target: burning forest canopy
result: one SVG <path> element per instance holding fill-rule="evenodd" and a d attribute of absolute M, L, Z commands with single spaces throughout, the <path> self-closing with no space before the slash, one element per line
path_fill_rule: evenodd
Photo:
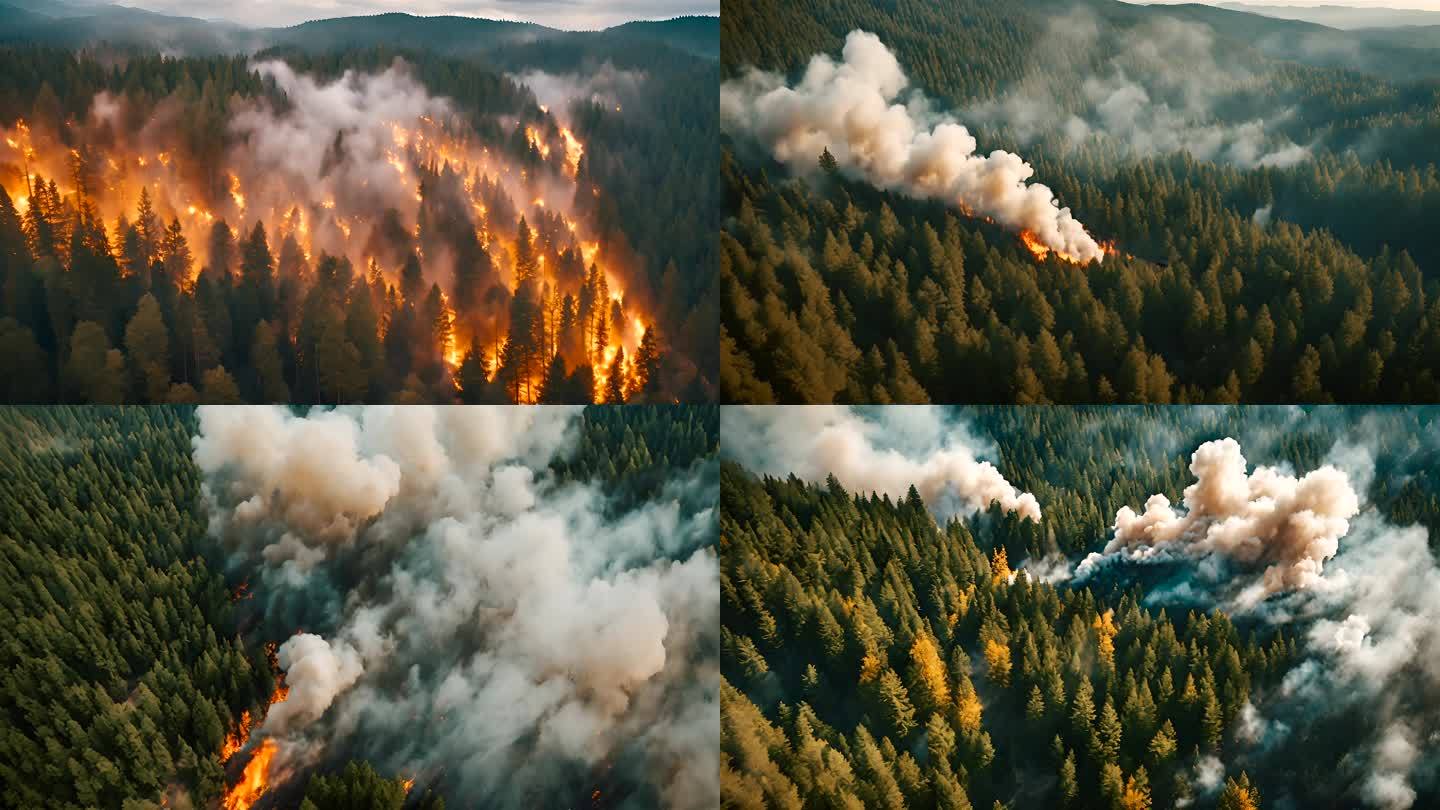
<path fill-rule="evenodd" d="M 718 565 L 714 549 L 718 412 L 712 405 L 611 408 L 376 408 L 304 411 L 261 407 L 55 408 L 0 410 L 0 451 L 10 484 L 0 501 L 4 586 L 6 698 L 0 704 L 9 743 L 0 763 L 10 805 L 31 806 L 268 808 L 297 806 L 423 808 L 486 806 L 713 807 L 718 800 Z"/>
<path fill-rule="evenodd" d="M 943 10 L 915 1 L 892 5 L 836 0 L 727 2 L 721 90 L 726 212 L 721 238 L 722 342 L 726 402 L 1311 402 L 1434 401 L 1440 390 L 1431 344 L 1438 338 L 1434 273 L 1440 254 L 1426 227 L 1440 212 L 1440 134 L 1430 79 L 1440 49 L 1388 50 L 1356 32 L 1317 33 L 1316 27 L 1192 4 L 1181 9 L 1103 0 L 964 0 Z"/>
<path fill-rule="evenodd" d="M 1422 808 L 1440 801 L 1440 764 L 1435 753 L 1440 687 L 1440 443 L 1434 408 L 1194 407 L 829 409 L 725 409 L 721 531 L 729 542 L 722 560 L 722 801 L 738 806 L 801 806 L 810 802 L 900 807 L 1307 807 Z M 1040 505 L 1034 513 L 1006 501 L 1018 489 Z M 940 474 L 947 483 L 937 496 L 919 494 Z M 977 494 L 996 499 L 986 510 L 973 505 Z M 974 464 L 978 454 L 994 461 L 990 472 Z"/>
<path fill-rule="evenodd" d="M 6 278 L 0 336 L 18 371 L 6 384 L 10 401 L 176 401 L 641 402 L 703 399 L 714 375 L 714 335 L 705 336 L 708 250 L 695 233 L 710 201 L 689 175 L 706 143 L 688 122 L 657 143 L 668 117 L 690 114 L 673 100 L 711 73 L 704 60 L 661 49 L 649 62 L 615 58 L 617 45 L 583 41 L 561 57 L 535 44 L 492 56 L 508 73 L 426 54 L 373 51 L 174 59 L 132 56 L 109 68 L 90 55 L 21 47 L 0 50 L 11 86 L 0 111 L 0 227 Z"/>

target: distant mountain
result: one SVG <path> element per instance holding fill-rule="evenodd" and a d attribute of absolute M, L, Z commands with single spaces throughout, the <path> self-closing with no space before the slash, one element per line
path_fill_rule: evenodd
<path fill-rule="evenodd" d="M 617 36 L 660 44 L 714 60 L 719 55 L 719 22 L 717 17 L 682 17 L 664 21 L 628 23 L 598 32 L 567 32 L 531 23 L 453 16 L 425 17 L 401 13 L 322 19 L 282 28 L 249 29 L 232 23 L 166 15 L 119 5 L 91 4 L 53 0 L 0 0 L 0 42 L 34 42 L 65 47 L 78 47 L 101 43 L 186 54 L 249 53 L 277 46 L 316 51 L 378 46 L 421 48 L 445 55 L 460 56 L 484 52 L 502 46 L 523 44 L 564 37 L 591 38 Z"/>
<path fill-rule="evenodd" d="M 395 47 L 420 47 L 439 53 L 453 55 L 481 52 L 498 45 L 526 42 L 562 36 L 565 32 L 532 23 L 493 20 L 456 16 L 425 17 L 402 13 L 387 13 L 378 15 L 321 19 L 286 28 L 262 29 L 256 32 L 268 46 L 289 46 L 315 51 L 384 45 Z"/>
<path fill-rule="evenodd" d="M 1440 40 L 1418 36 L 1408 38 L 1370 31 L 1343 31 L 1317 23 L 1282 18 L 1201 3 L 1140 5 L 1112 0 L 1019 0 L 1031 10 L 1057 16 L 1080 5 L 1087 8 L 1100 19 L 1122 30 L 1154 20 L 1169 18 L 1202 24 L 1211 28 L 1217 37 L 1233 46 L 1252 49 L 1263 56 L 1318 67 L 1348 69 L 1399 80 L 1440 77 Z"/>
<path fill-rule="evenodd" d="M 160 14 L 124 6 L 50 2 L 46 0 L 4 0 L 0 10 L 0 42 L 25 41 L 67 47 L 78 47 L 103 42 L 119 46 L 142 46 L 163 52 L 188 53 L 245 52 L 256 50 L 262 43 L 255 32 L 235 24 Z"/>
<path fill-rule="evenodd" d="M 716 16 L 690 16 L 661 21 L 637 21 L 610 28 L 606 31 L 660 41 L 677 48 L 709 59 L 718 59 L 720 42 L 720 19 Z"/>
<path fill-rule="evenodd" d="M 1338 29 L 1383 28 L 1411 26 L 1429 26 L 1440 25 L 1440 11 L 1377 7 L 1333 6 L 1274 5 L 1240 2 L 1217 3 L 1224 8 L 1277 18 L 1298 20 L 1319 24 Z"/>

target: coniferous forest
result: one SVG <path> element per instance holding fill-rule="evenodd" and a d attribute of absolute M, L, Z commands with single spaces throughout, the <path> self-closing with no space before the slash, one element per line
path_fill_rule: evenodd
<path fill-rule="evenodd" d="M 717 162 L 714 53 L 696 47 L 714 18 L 691 18 L 583 34 L 472 19 L 464 42 L 435 36 L 432 20 L 394 16 L 332 20 L 250 34 L 239 54 L 200 38 L 161 53 L 118 23 L 75 42 L 63 26 L 26 25 L 23 15 L 0 26 L 0 349 L 9 360 L 0 398 L 9 402 L 185 403 L 269 402 L 556 403 L 705 401 L 714 398 L 718 372 L 713 245 L 716 188 Z M 343 94 L 349 110 L 327 106 Z"/>
<path fill-rule="evenodd" d="M 725 219 L 721 236 L 723 390 L 731 402 L 974 403 L 1425 402 L 1438 398 L 1437 242 L 1428 225 L 1439 217 L 1437 43 L 1418 38 L 1397 49 L 1380 36 L 1391 29 L 1344 31 L 1205 5 L 1141 6 L 1107 0 L 873 4 L 860 0 L 727 1 L 722 23 L 723 78 L 743 98 L 755 70 L 795 88 L 812 58 L 840 61 L 851 31 L 871 33 L 896 58 L 908 84 L 894 103 L 919 90 L 927 103 L 913 124 L 922 132 L 949 115 L 974 135 L 976 157 L 1007 149 L 1034 168 L 1027 182 L 1045 184 L 1104 250 L 1103 260 L 1070 261 L 1004 222 L 1011 208 L 985 208 L 979 181 L 958 201 L 905 187 L 934 181 L 919 167 L 883 175 L 883 127 L 848 145 L 797 135 L 826 124 L 764 119 L 781 105 L 722 113 Z M 839 97 L 838 83 L 814 90 L 819 109 Z"/>
<path fill-rule="evenodd" d="M 834 474 L 810 463 L 806 439 L 775 439 L 779 452 L 759 451 L 744 438 L 795 427 L 775 411 L 743 421 L 726 416 L 722 498 L 722 807 L 1098 808 L 1423 807 L 1440 797 L 1434 753 L 1437 635 L 1405 624 L 1433 620 L 1440 608 L 1430 588 L 1440 579 L 1433 409 L 1108 408 L 965 408 L 926 417 L 984 454 L 1015 488 L 1033 493 L 1044 513 L 1039 522 L 993 504 L 950 512 L 918 494 L 936 465 L 954 463 L 959 444 L 914 444 L 915 409 L 881 408 L 810 423 L 821 436 L 847 430 L 849 451 L 830 456 Z M 1161 493 L 1204 528 L 1317 505 L 1287 506 L 1285 487 L 1313 492 L 1327 476 L 1355 488 L 1363 505 L 1345 526 L 1317 581 L 1251 598 L 1262 566 L 1237 548 L 1188 544 L 1217 533 L 1182 535 L 1168 545 L 1116 547 L 1124 512 Z M 1248 461 L 1253 505 L 1200 508 L 1200 447 L 1234 436 Z M 943 485 L 950 493 L 974 486 L 975 476 L 953 475 Z M 867 465 L 864 447 L 903 455 Z M 915 486 L 881 470 L 904 464 Z M 1280 546 L 1259 522 L 1253 539 Z M 1282 567 L 1283 552 L 1261 558 Z"/>
<path fill-rule="evenodd" d="M 56 406 L 0 409 L 0 560 L 4 697 L 0 701 L 0 806 L 74 808 L 438 808 L 475 806 L 480 795 L 514 807 L 560 795 L 598 808 L 653 801 L 667 787 L 635 761 L 683 774 L 691 758 L 713 773 L 716 721 L 703 707 L 714 702 L 718 679 L 704 675 L 704 624 L 716 624 L 712 541 L 719 417 L 714 406 L 555 409 L 403 409 L 357 413 L 247 408 Z M 516 652 L 502 686 L 488 685 L 477 651 L 456 637 L 444 646 L 438 617 L 428 616 L 429 636 L 406 639 L 405 596 L 376 610 L 388 654 L 365 660 L 359 686 L 334 696 L 331 715 L 354 699 L 346 731 L 330 729 L 305 708 L 329 683 L 291 636 L 316 644 L 320 633 L 331 637 L 336 661 L 350 661 L 340 604 L 326 601 L 333 588 L 353 588 L 354 599 L 376 585 L 354 575 L 393 553 L 395 577 L 436 577 L 425 558 L 444 532 L 411 522 L 402 546 L 384 551 L 371 534 L 348 549 L 305 536 L 325 561 L 268 566 L 249 543 L 275 543 L 279 537 L 220 532 L 227 515 L 217 474 L 236 487 L 255 471 L 224 441 L 225 431 L 254 418 L 265 421 L 307 449 L 281 460 L 269 497 L 292 513 L 334 504 L 345 494 L 305 491 L 305 456 L 340 433 L 356 429 L 372 444 L 403 423 L 430 428 L 441 438 L 472 437 L 466 449 L 450 448 L 439 468 L 454 474 L 443 531 L 460 531 L 460 492 L 489 499 L 487 463 L 500 468 L 495 485 L 530 554 L 537 553 L 561 513 L 590 527 L 588 542 L 570 552 L 601 595 L 616 587 L 638 611 L 660 609 L 677 636 L 664 637 L 669 666 L 614 676 L 592 653 L 575 652 L 573 674 L 598 690 L 617 677 L 638 700 L 665 697 L 674 716 L 651 717 L 649 708 L 622 709 L 579 693 L 570 711 L 590 711 L 593 723 L 569 742 L 609 747 L 615 762 L 603 768 L 585 766 L 530 736 L 498 742 L 469 724 L 479 715 L 454 692 L 467 679 L 478 695 L 504 688 L 516 703 L 525 701 L 523 656 Z M 371 523 L 423 520 L 413 489 L 438 467 L 417 471 L 400 449 L 345 459 L 337 451 L 322 458 L 346 492 L 397 460 L 407 485 Z M 617 730 L 627 716 L 640 717 L 657 735 L 696 722 L 702 730 L 700 752 Z M 523 751 L 531 763 L 507 776 L 460 765 L 481 752 L 500 759 Z M 514 612 L 497 591 L 523 575 L 470 568 L 466 577 L 490 577 L 484 610 Z M 440 702 L 391 726 L 381 694 Z M 605 616 L 617 633 L 634 633 L 648 621 L 615 604 Z M 523 605 L 546 616 L 539 638 L 565 624 L 564 613 L 532 598 Z M 671 794 L 670 806 L 714 806 L 714 796 L 692 785 L 693 794 Z M 504 532 L 489 538 L 468 523 L 465 547 L 498 549 Z M 656 591 L 654 581 L 673 589 L 684 571 L 693 602 Z M 589 566 L 596 554 L 609 554 L 630 573 Z M 516 477 L 518 458 L 560 450 Z M 452 692 L 447 699 L 429 695 L 437 668 Z M 381 670 L 387 656 L 400 661 L 403 685 Z M 595 590 L 570 597 L 593 611 Z M 514 444 L 507 449 L 492 434 L 504 426 Z M 510 500 L 534 487 L 539 503 Z M 467 634 L 494 619 L 464 620 Z M 538 675 L 533 690 L 556 689 Z M 653 565 L 647 553 L 677 562 Z M 493 641 L 488 654 L 509 656 Z"/>

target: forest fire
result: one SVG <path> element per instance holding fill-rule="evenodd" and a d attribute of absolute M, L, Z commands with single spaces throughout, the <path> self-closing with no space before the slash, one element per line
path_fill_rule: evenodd
<path fill-rule="evenodd" d="M 224 810 L 248 810 L 260 799 L 272 782 L 271 767 L 277 753 L 277 745 L 272 738 L 264 737 L 245 765 L 240 780 L 227 791 L 223 800 Z M 222 764 L 227 763 L 237 754 L 250 746 L 255 724 L 250 712 L 246 709 L 241 714 L 236 726 L 227 736 L 220 753 Z M 272 670 L 277 671 L 276 686 L 269 699 L 268 707 L 284 702 L 289 697 L 289 688 L 282 673 L 278 671 L 276 644 L 267 644 L 266 651 Z"/>
<path fill-rule="evenodd" d="M 537 402 L 557 354 L 569 372 L 589 364 L 597 394 L 604 394 L 614 358 L 623 356 L 621 396 L 631 396 L 644 385 L 643 368 L 635 364 L 646 330 L 628 325 L 654 322 L 635 299 L 607 292 L 600 280 L 630 277 L 636 268 L 625 247 L 614 248 L 596 222 L 590 194 L 577 194 L 585 145 L 571 129 L 548 120 L 515 124 L 526 148 L 484 141 L 442 100 L 428 99 L 424 115 L 370 123 L 361 135 L 336 124 L 313 155 L 267 146 L 264 140 L 284 130 L 270 109 L 242 102 L 225 147 L 201 158 L 170 132 L 120 132 L 97 99 L 95 112 L 56 131 L 22 121 L 0 132 L 0 185 L 14 202 L 38 255 L 52 254 L 65 266 L 73 249 L 71 233 L 87 235 L 89 247 L 112 258 L 121 277 L 140 276 L 147 287 L 157 265 L 186 293 L 193 293 L 202 273 L 244 275 L 244 246 L 259 227 L 268 244 L 276 284 L 295 283 L 303 295 L 328 259 L 349 263 L 341 277 L 368 280 L 376 308 L 415 309 L 418 324 L 434 323 L 429 342 L 408 338 L 417 357 L 431 356 L 458 389 L 457 371 L 476 348 L 487 378 L 501 378 L 513 402 Z M 397 319 L 381 310 L 375 326 L 382 344 Z M 426 299 L 436 285 L 444 296 L 443 312 L 426 311 Z M 276 327 L 298 341 L 297 323 Z M 419 279 L 407 265 L 418 259 Z"/>
<path fill-rule="evenodd" d="M 225 810 L 249 810 L 264 794 L 269 786 L 269 770 L 276 753 L 277 746 L 273 739 L 265 738 L 247 763 L 240 781 L 226 793 L 222 803 Z"/>
<path fill-rule="evenodd" d="M 1053 253 L 1056 257 L 1073 264 L 1087 264 L 1089 261 L 1058 251 L 1054 251 L 1029 230 L 1021 230 L 1019 235 L 1023 245 L 1038 261 L 1043 261 Z M 1109 256 L 1120 255 L 1114 240 L 1097 242 L 1103 255 Z"/>

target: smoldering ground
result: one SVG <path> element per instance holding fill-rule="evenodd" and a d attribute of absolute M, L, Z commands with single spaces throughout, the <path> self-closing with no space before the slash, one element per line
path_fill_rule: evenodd
<path fill-rule="evenodd" d="M 1229 776 L 1245 770 L 1257 781 L 1268 807 L 1354 806 L 1400 808 L 1428 806 L 1440 793 L 1440 712 L 1440 570 L 1428 532 L 1421 526 L 1397 524 L 1369 494 L 1394 492 L 1436 459 L 1439 433 L 1428 418 L 1404 411 L 1317 409 L 1270 423 L 1291 427 L 1276 443 L 1299 446 L 1320 435 L 1331 442 L 1317 466 L 1299 472 L 1258 465 L 1249 471 L 1236 442 L 1204 444 L 1191 465 L 1197 480 L 1185 491 L 1183 508 L 1152 500 L 1142 515 L 1125 508 L 1117 515 L 1115 535 L 1104 554 L 1093 554 L 1077 566 L 1075 584 L 1124 590 L 1140 582 L 1151 606 L 1226 610 L 1241 627 L 1267 634 L 1279 631 L 1296 642 L 1296 655 L 1279 685 L 1258 692 L 1230 729 L 1221 761 Z"/>
<path fill-rule="evenodd" d="M 212 537 L 227 550 L 232 568 L 249 576 L 255 604 L 278 647 L 291 695 L 271 709 L 259 733 L 278 740 L 280 768 L 298 773 L 364 757 L 383 773 L 406 776 L 462 805 L 547 806 L 603 792 L 607 806 L 713 807 L 718 801 L 718 592 L 714 462 L 683 472 L 633 508 L 620 507 L 599 482 L 561 481 L 549 463 L 568 457 L 581 437 L 579 408 L 355 408 L 294 413 L 278 408 L 201 408 L 193 456 L 204 474 Z"/>

